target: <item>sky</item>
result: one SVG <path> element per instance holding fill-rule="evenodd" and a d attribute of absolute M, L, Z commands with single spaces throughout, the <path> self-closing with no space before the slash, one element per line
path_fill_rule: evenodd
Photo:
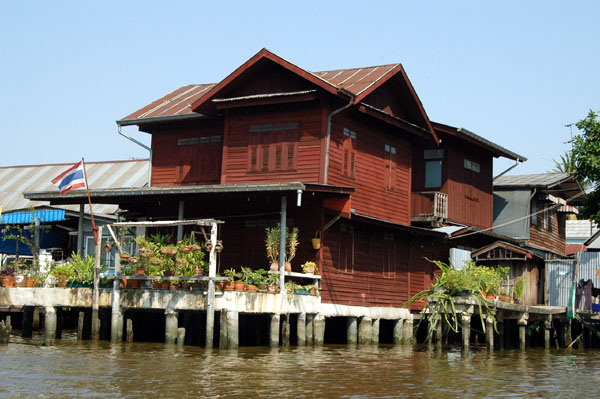
<path fill-rule="evenodd" d="M 264 47 L 304 69 L 314 71 L 402 63 L 430 119 L 434 121 L 467 129 L 529 159 L 509 174 L 543 173 L 554 168 L 554 160 L 570 148 L 571 134 L 577 134 L 575 126 L 566 126 L 584 118 L 590 109 L 600 110 L 600 1 L 354 1 L 349 0 L 253 1 L 62 1 L 0 0 L 0 166 L 77 162 L 82 156 L 87 161 L 119 160 L 148 157 L 147 151 L 117 134 L 116 121 L 187 83 L 217 83 Z M 148 145 L 150 136 L 130 126 L 123 132 Z M 494 163 L 496 175 L 514 163 L 502 158 Z"/>

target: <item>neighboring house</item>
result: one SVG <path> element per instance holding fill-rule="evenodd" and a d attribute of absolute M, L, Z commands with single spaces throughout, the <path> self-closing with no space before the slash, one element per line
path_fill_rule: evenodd
<path fill-rule="evenodd" d="M 589 220 L 566 220 L 566 230 L 565 234 L 566 238 L 566 247 L 565 251 L 567 255 L 573 255 L 578 252 L 582 252 L 587 250 L 586 242 L 599 231 L 599 230 L 595 223 Z"/>
<path fill-rule="evenodd" d="M 449 233 L 492 227 L 492 158 L 502 156 L 519 162 L 526 159 L 465 130 L 431 122 L 401 64 L 310 73 L 266 50 L 262 50 L 219 83 L 184 86 L 116 122 L 120 126 L 137 125 L 139 130 L 152 135 L 152 187 L 137 189 L 90 190 L 93 203 L 117 203 L 130 219 L 214 218 L 225 221 L 219 232 L 225 248 L 220 255 L 220 269 L 243 266 L 268 268 L 264 247 L 264 228 L 278 222 L 281 213 L 287 214 L 287 224 L 300 229 L 300 245 L 291 267 L 297 272 L 305 261 L 316 260 L 322 275 L 322 302 L 332 304 L 401 307 L 413 294 L 431 286 L 434 267 L 427 259 L 448 260 L 450 249 L 480 247 L 496 238 L 495 234 L 479 235 L 449 243 Z M 25 197 L 57 204 L 86 201 L 82 193 L 31 192 Z M 313 250 L 310 238 L 321 237 L 321 249 Z M 448 232 L 441 226 L 452 225 Z"/>
<path fill-rule="evenodd" d="M 58 191 L 51 181 L 62 172 L 74 164 L 77 160 L 72 163 L 0 167 L 0 206 L 2 210 L 0 225 L 28 225 L 32 223 L 32 210 L 34 219 L 40 218 L 42 229 L 40 248 L 48 251 L 52 251 L 56 261 L 66 257 L 77 248 L 77 237 L 81 208 L 77 202 L 58 206 L 48 206 L 42 202 L 23 198 L 23 192 L 38 190 Z M 121 187 L 140 187 L 146 185 L 148 180 L 148 159 L 136 160 L 100 162 L 86 162 L 86 169 L 90 189 Z M 93 206 L 93 211 L 97 224 L 115 221 L 118 205 L 98 204 Z M 89 205 L 84 207 L 84 235 L 83 250 L 93 250 L 93 246 Z M 13 240 L 2 240 L 0 232 L 0 254 L 13 255 L 17 252 L 17 243 Z M 18 250 L 20 255 L 32 255 L 28 247 L 20 245 Z M 92 247 L 88 249 L 90 242 Z"/>
<path fill-rule="evenodd" d="M 565 223 L 570 213 L 577 213 L 577 209 L 573 206 L 581 203 L 583 192 L 582 188 L 572 175 L 565 173 L 546 173 L 544 174 L 505 176 L 498 177 L 494 182 L 494 232 L 512 239 L 511 241 L 499 240 L 472 253 L 473 258 L 479 262 L 511 266 L 511 277 L 523 277 L 526 281 L 523 302 L 529 305 L 544 303 L 544 292 L 545 260 L 565 258 Z"/>
<path fill-rule="evenodd" d="M 589 252 L 600 252 L 600 230 L 597 230 L 589 239 L 585 241 L 584 245 Z"/>

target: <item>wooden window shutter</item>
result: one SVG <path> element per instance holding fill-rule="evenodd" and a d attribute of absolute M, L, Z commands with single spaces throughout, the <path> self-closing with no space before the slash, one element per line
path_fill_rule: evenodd
<path fill-rule="evenodd" d="M 295 159 L 296 159 L 295 152 L 295 144 L 293 143 L 288 143 L 287 146 L 287 169 L 290 170 L 294 169 Z"/>
<path fill-rule="evenodd" d="M 282 160 L 283 144 L 278 143 L 275 147 L 275 167 L 274 165 L 275 170 L 281 170 L 282 168 Z"/>

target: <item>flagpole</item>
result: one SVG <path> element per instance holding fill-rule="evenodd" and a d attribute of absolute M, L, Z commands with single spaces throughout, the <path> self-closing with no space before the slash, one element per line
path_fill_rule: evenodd
<path fill-rule="evenodd" d="M 90 208 L 90 212 L 92 225 L 92 229 L 94 237 L 94 241 L 96 246 L 98 245 L 98 230 L 95 224 L 90 194 L 89 187 L 86 170 L 84 159 L 82 156 L 82 162 L 85 182 L 88 200 L 88 203 Z"/>

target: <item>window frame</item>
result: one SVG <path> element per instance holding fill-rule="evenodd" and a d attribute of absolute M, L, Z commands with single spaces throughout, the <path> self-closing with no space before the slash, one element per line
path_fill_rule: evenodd
<path fill-rule="evenodd" d="M 298 151 L 300 136 L 300 122 L 279 122 L 277 123 L 271 123 L 253 124 L 248 127 L 248 141 L 247 172 L 252 174 L 273 173 L 283 173 L 297 170 Z"/>

